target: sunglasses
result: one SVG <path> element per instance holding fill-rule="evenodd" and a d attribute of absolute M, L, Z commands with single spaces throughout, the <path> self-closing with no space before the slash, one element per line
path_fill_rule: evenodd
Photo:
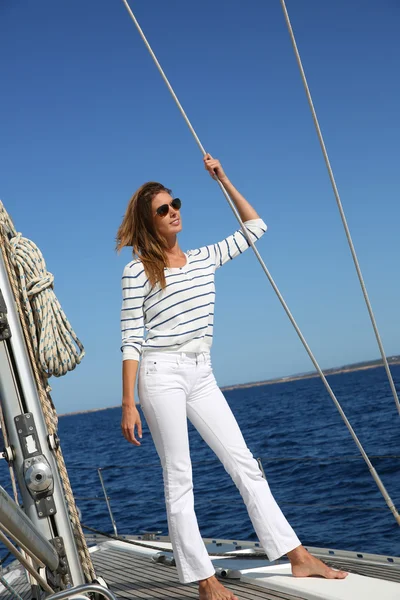
<path fill-rule="evenodd" d="M 176 198 L 172 200 L 170 204 L 164 204 L 158 207 L 155 214 L 161 217 L 165 217 L 169 212 L 170 205 L 174 210 L 179 210 L 181 207 L 181 200 L 178 198 Z"/>

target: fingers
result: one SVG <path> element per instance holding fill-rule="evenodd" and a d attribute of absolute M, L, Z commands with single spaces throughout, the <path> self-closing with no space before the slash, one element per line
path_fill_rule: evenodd
<path fill-rule="evenodd" d="M 133 444 L 133 445 L 140 446 L 141 444 L 135 436 L 135 426 L 137 429 L 137 434 L 139 438 L 142 438 L 142 426 L 139 414 L 137 418 L 133 423 L 124 421 L 122 422 L 121 427 L 123 435 L 127 441 Z"/>
<path fill-rule="evenodd" d="M 205 167 L 205 169 L 210 171 L 211 167 L 211 163 L 215 162 L 215 160 L 208 152 L 204 157 L 203 159 Z"/>
<path fill-rule="evenodd" d="M 126 440 L 134 445 L 138 446 L 142 445 L 141 444 L 136 438 L 134 434 L 134 430 L 133 426 L 132 428 L 126 427 L 128 428 L 122 428 L 122 431 L 124 436 Z"/>
<path fill-rule="evenodd" d="M 140 446 L 141 444 L 136 438 L 134 434 L 134 430 L 136 426 L 137 430 L 137 433 L 140 438 L 142 437 L 142 429 L 141 420 L 139 414 L 140 413 L 137 413 L 137 417 L 133 428 L 131 432 L 132 436 L 131 435 L 132 439 L 131 442 L 135 445 Z"/>
<path fill-rule="evenodd" d="M 131 442 L 132 444 L 137 446 L 141 446 L 141 443 L 137 440 L 133 434 L 133 430 L 132 432 L 132 437 Z"/>
<path fill-rule="evenodd" d="M 220 169 L 221 171 L 221 165 L 219 160 L 215 159 L 208 153 L 204 156 L 204 161 L 205 169 L 209 172 L 211 177 L 216 180 L 216 174 L 217 176 Z"/>

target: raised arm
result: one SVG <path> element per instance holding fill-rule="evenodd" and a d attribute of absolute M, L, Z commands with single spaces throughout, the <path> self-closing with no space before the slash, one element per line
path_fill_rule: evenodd
<path fill-rule="evenodd" d="M 229 236 L 220 242 L 207 247 L 214 260 L 215 266 L 217 268 L 243 253 L 250 245 L 242 230 L 238 229 L 235 233 Z M 256 219 L 244 222 L 245 227 L 250 237 L 254 243 L 265 233 L 267 227 L 262 219 Z"/>

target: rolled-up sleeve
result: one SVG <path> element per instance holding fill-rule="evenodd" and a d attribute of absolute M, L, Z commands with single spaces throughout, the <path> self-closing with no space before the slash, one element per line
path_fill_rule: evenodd
<path fill-rule="evenodd" d="M 230 260 L 231 260 L 244 252 L 250 245 L 243 232 L 242 229 L 238 229 L 236 232 L 220 242 L 209 246 L 210 251 L 213 255 L 215 259 L 215 267 L 218 268 Z M 252 241 L 255 242 L 266 232 L 267 227 L 262 219 L 255 219 L 244 222 L 245 227 Z"/>
<path fill-rule="evenodd" d="M 121 282 L 122 292 L 121 325 L 122 344 L 121 348 L 123 360 L 135 360 L 139 361 L 144 337 L 144 316 L 143 309 L 146 278 L 143 267 L 140 263 L 128 264 L 124 269 Z"/>

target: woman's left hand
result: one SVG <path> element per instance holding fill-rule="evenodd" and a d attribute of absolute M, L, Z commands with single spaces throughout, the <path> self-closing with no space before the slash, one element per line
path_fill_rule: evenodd
<path fill-rule="evenodd" d="M 227 178 L 225 173 L 219 160 L 215 159 L 208 153 L 204 157 L 204 164 L 206 169 L 210 174 L 213 179 L 216 179 L 216 175 L 219 180 L 226 180 Z"/>

